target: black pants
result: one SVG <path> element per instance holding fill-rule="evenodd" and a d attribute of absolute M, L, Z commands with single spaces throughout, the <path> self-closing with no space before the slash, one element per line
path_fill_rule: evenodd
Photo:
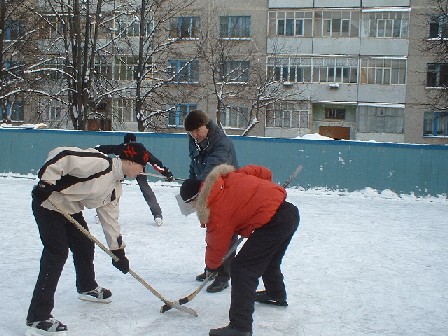
<path fill-rule="evenodd" d="M 295 231 L 297 230 L 300 218 L 298 209 L 292 203 L 284 202 L 269 223 L 258 229 L 253 232 L 234 259 L 231 265 L 231 304 L 229 312 L 230 324 L 236 328 L 243 331 L 252 331 L 252 327 L 255 298 L 255 293 L 259 282 L 259 278 L 262 277 L 267 294 L 271 297 L 279 299 L 286 299 L 286 292 L 283 280 L 283 275 L 280 268 L 283 257 Z"/>
<path fill-rule="evenodd" d="M 76 273 L 76 285 L 78 292 L 82 292 L 92 290 L 98 286 L 95 280 L 94 263 L 94 243 L 90 240 L 62 215 L 55 211 L 51 211 L 42 207 L 33 200 L 32 208 L 38 227 L 43 247 L 40 263 L 40 271 L 37 280 L 28 312 L 27 321 L 39 321 L 48 319 L 54 306 L 54 296 L 61 273 L 68 256 L 68 248 L 72 251 L 74 264 Z M 76 220 L 85 228 L 88 229 L 85 221 L 81 212 L 71 216 Z"/>

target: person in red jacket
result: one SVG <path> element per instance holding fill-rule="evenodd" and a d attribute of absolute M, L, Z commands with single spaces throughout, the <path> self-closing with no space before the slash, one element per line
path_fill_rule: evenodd
<path fill-rule="evenodd" d="M 195 209 L 202 227 L 206 228 L 206 247 L 205 258 L 207 271 L 215 273 L 222 267 L 222 261 L 229 248 L 232 238 L 235 234 L 248 238 L 231 264 L 231 303 L 229 313 L 229 324 L 222 328 L 210 329 L 209 336 L 251 336 L 255 301 L 262 303 L 287 307 L 287 295 L 280 266 L 287 248 L 299 224 L 300 219 L 297 207 L 286 201 L 286 190 L 273 182 L 271 170 L 261 166 L 250 165 L 237 169 L 225 163 L 214 168 L 203 182 L 193 179 L 188 179 L 181 184 L 180 194 L 184 202 L 189 204 Z M 265 290 L 256 292 L 260 276 L 262 277 Z"/>

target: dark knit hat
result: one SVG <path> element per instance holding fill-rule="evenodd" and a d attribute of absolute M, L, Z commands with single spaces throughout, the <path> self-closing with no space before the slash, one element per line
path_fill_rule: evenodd
<path fill-rule="evenodd" d="M 127 133 L 124 137 L 124 143 L 135 142 L 136 142 L 136 138 L 135 134 L 131 133 Z"/>
<path fill-rule="evenodd" d="M 196 198 L 198 193 L 199 193 L 202 182 L 202 181 L 195 179 L 186 179 L 182 184 L 180 190 L 180 194 L 184 202 L 188 203 L 195 199 Z"/>
<path fill-rule="evenodd" d="M 125 160 L 132 161 L 136 163 L 140 164 L 144 166 L 146 165 L 149 159 L 149 154 L 144 145 L 140 143 L 131 142 L 127 144 L 126 143 L 122 151 L 119 156 L 120 159 Z"/>
<path fill-rule="evenodd" d="M 189 132 L 194 130 L 202 126 L 207 124 L 210 120 L 209 116 L 204 112 L 201 110 L 193 110 L 189 112 L 185 118 L 184 123 L 185 130 Z"/>

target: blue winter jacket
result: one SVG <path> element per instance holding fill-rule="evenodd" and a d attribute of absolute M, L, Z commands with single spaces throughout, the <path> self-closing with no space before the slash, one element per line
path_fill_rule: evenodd
<path fill-rule="evenodd" d="M 189 135 L 189 154 L 191 161 L 189 171 L 189 178 L 204 180 L 208 174 L 214 167 L 224 163 L 234 166 L 234 167 L 239 169 L 235 149 L 231 140 L 217 124 L 211 121 L 207 125 L 209 129 L 207 138 L 199 144 Z"/>

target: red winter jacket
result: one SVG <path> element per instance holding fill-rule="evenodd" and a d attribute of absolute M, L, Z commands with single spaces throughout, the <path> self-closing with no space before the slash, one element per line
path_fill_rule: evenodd
<path fill-rule="evenodd" d="M 254 230 L 268 223 L 286 198 L 286 192 L 284 188 L 272 182 L 272 174 L 270 170 L 261 166 L 249 165 L 236 170 L 231 165 L 223 164 L 214 168 L 209 174 L 205 180 L 196 201 L 196 210 L 200 223 L 207 228 L 206 239 L 207 244 L 205 260 L 207 268 L 216 269 L 222 264 L 222 260 L 229 248 L 232 237 L 236 234 L 248 238 Z"/>

